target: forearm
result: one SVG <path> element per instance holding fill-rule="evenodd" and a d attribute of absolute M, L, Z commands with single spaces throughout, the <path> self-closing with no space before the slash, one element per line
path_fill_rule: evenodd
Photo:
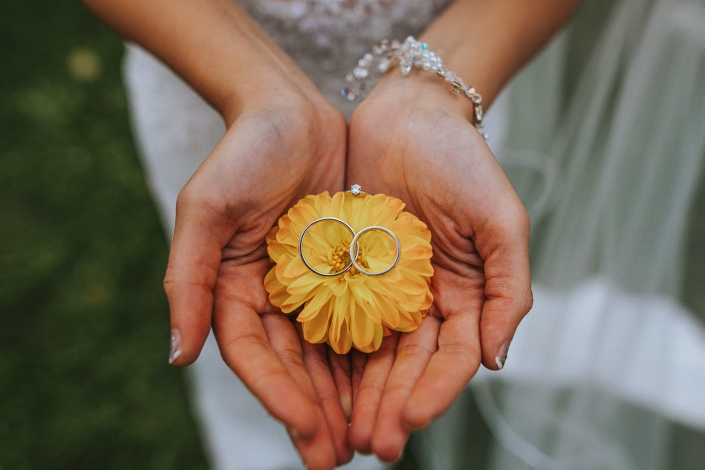
<path fill-rule="evenodd" d="M 141 45 L 158 57 L 183 78 L 222 114 L 227 123 L 232 122 L 241 109 L 245 101 L 258 94 L 276 92 L 283 84 L 305 88 L 310 86 L 305 76 L 284 52 L 280 50 L 261 28 L 233 0 L 83 0 L 85 4 L 107 23 L 125 37 Z M 288 82 L 282 79 L 288 75 Z"/>
<path fill-rule="evenodd" d="M 565 23 L 579 4 L 580 0 L 457 0 L 421 35 L 420 40 L 427 42 L 430 49 L 440 56 L 448 68 L 464 79 L 467 84 L 472 85 L 482 94 L 484 107 L 488 107 L 506 83 Z"/>

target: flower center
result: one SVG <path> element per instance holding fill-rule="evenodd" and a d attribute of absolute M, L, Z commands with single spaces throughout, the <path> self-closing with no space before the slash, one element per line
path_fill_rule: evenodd
<path fill-rule="evenodd" d="M 335 247 L 331 261 L 331 266 L 334 268 L 335 272 L 341 272 L 351 262 L 350 251 L 349 247 L 340 244 Z M 362 255 L 362 253 L 359 253 L 355 261 L 366 269 L 368 268 L 367 264 Z M 357 269 L 353 265 L 349 272 L 353 275 L 358 273 Z"/>

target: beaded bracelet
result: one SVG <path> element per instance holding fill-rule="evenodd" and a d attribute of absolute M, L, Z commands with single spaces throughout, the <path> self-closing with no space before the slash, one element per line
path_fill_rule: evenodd
<path fill-rule="evenodd" d="M 352 85 L 342 90 L 342 96 L 351 101 L 367 94 L 370 90 L 371 72 L 377 71 L 381 74 L 386 73 L 398 61 L 402 76 L 408 76 L 413 67 L 435 72 L 450 83 L 455 93 L 467 96 L 474 103 L 475 126 L 485 140 L 489 140 L 489 134 L 484 132 L 483 120 L 484 114 L 482 104 L 482 97 L 473 86 L 466 86 L 462 79 L 446 68 L 441 59 L 433 52 L 429 50 L 426 43 L 420 42 L 410 35 L 404 42 L 383 40 L 372 48 L 372 53 L 365 54 L 358 62 L 357 66 L 344 78 Z"/>

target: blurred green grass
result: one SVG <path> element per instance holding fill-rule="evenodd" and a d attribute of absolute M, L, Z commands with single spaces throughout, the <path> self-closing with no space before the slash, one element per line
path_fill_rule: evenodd
<path fill-rule="evenodd" d="M 207 467 L 197 430 L 190 413 L 182 372 L 167 366 L 169 334 L 168 309 L 161 285 L 168 249 L 157 214 L 147 189 L 131 137 L 120 71 L 123 42 L 77 2 L 5 0 L 0 17 L 0 249 L 0 467 L 6 470 L 33 468 L 137 468 L 166 469 Z"/>

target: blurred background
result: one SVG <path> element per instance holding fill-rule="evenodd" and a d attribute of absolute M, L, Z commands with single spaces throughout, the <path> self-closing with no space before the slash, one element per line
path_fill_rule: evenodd
<path fill-rule="evenodd" d="M 167 365 L 169 334 L 168 308 L 161 284 L 169 247 L 146 184 L 132 138 L 121 74 L 123 41 L 77 2 L 4 0 L 0 20 L 0 469 L 121 468 L 149 469 L 208 468 L 200 437 L 189 407 L 187 375 Z M 705 279 L 705 187 L 703 183 L 692 211 L 683 302 L 702 320 L 705 316 L 705 290 L 699 280 Z M 483 468 L 491 438 L 469 393 L 450 412 L 468 417 L 454 435 L 460 440 L 454 444 L 464 469 Z M 680 453 L 678 446 L 705 449 L 703 435 L 682 426 L 673 428 L 673 446 L 669 469 L 705 468 L 705 455 Z M 411 451 L 398 467 L 406 469 L 418 468 Z M 414 436 L 410 444 L 411 450 L 424 436 Z"/>
<path fill-rule="evenodd" d="M 5 0 L 0 13 L 0 279 L 0 469 L 115 468 L 207 468 L 197 430 L 189 411 L 184 373 L 167 365 L 169 338 L 168 308 L 161 284 L 168 253 L 167 241 L 145 183 L 131 135 L 120 70 L 123 44 L 120 38 L 97 20 L 80 2 Z"/>

